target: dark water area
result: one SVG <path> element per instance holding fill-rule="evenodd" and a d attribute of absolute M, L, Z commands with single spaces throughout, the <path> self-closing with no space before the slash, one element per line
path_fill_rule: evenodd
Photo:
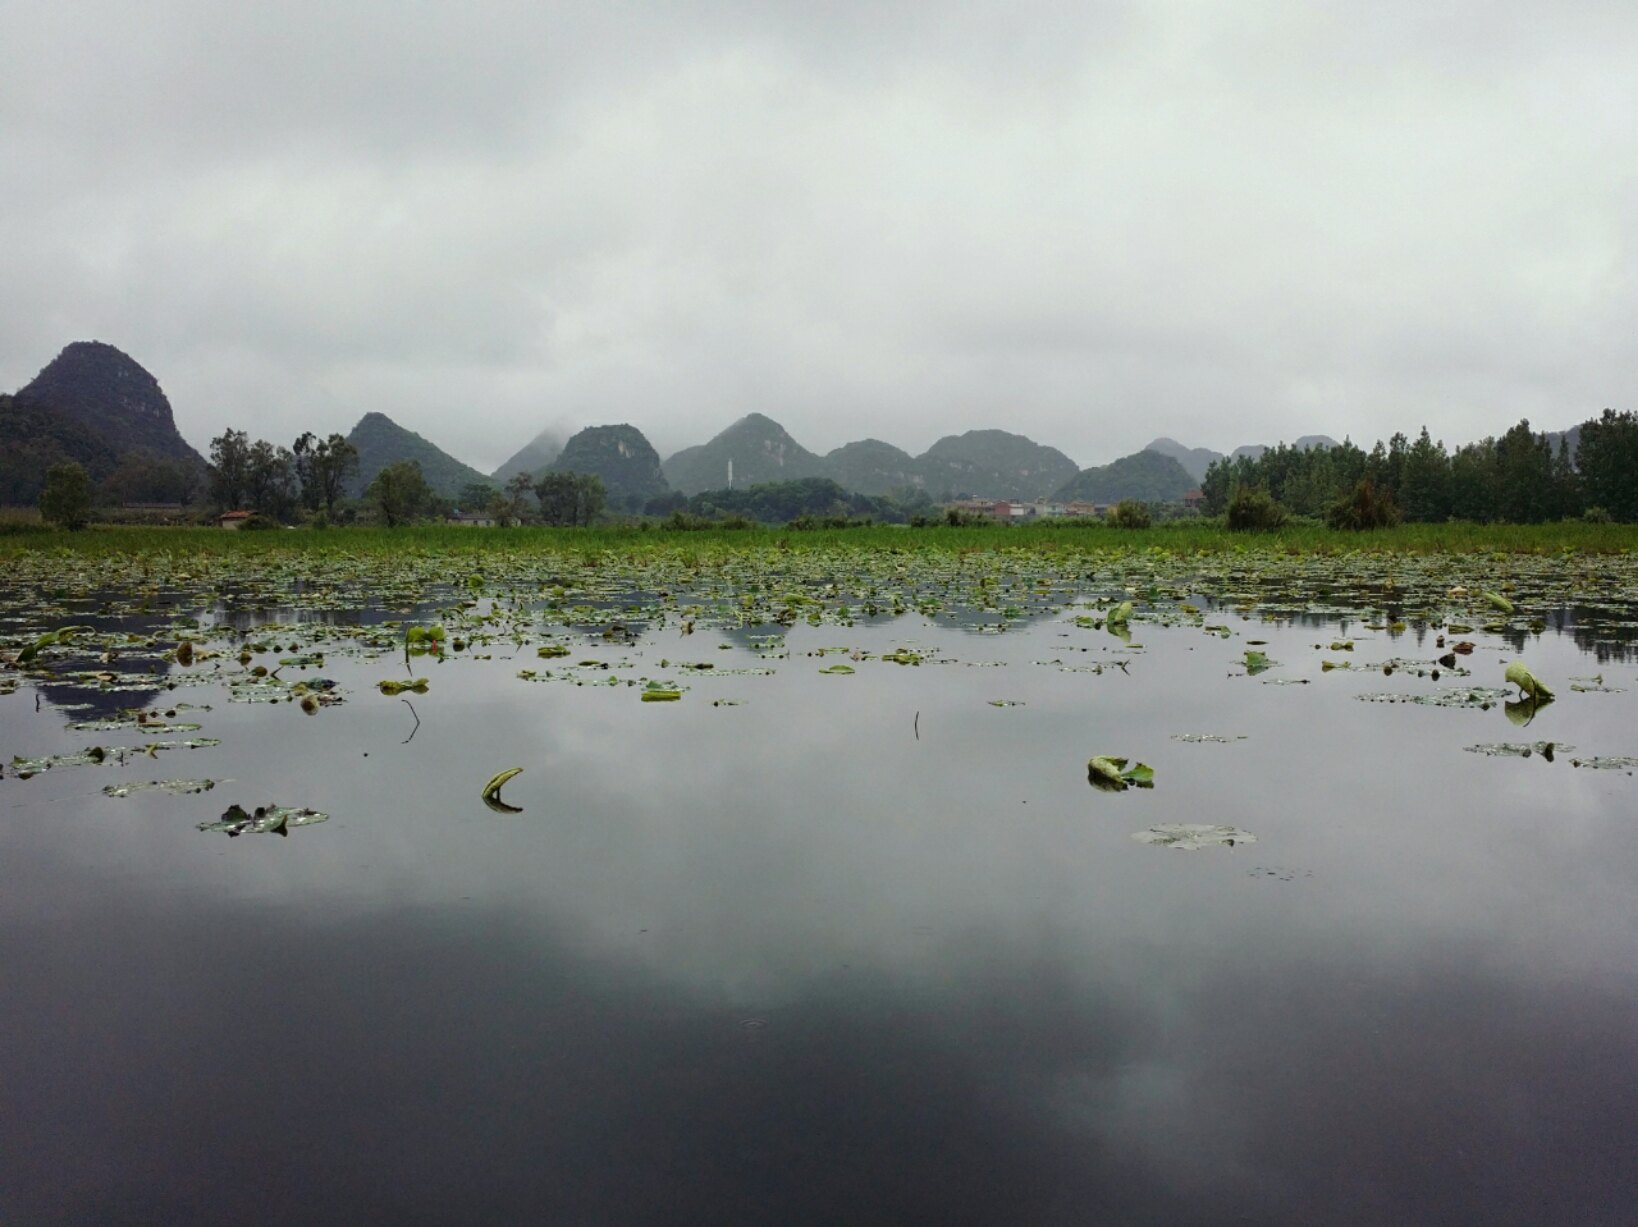
<path fill-rule="evenodd" d="M 570 657 L 537 658 L 538 637 L 407 659 L 381 638 L 382 611 L 352 610 L 304 623 L 288 612 L 198 607 L 198 619 L 302 645 L 322 631 L 327 658 L 279 677 L 325 676 L 347 700 L 308 716 L 295 702 L 230 702 L 236 646 L 191 667 L 164 662 L 165 689 L 94 707 L 172 706 L 220 744 L 0 781 L 0 1223 L 23 1224 L 1628 1224 L 1638 1217 L 1638 775 L 1574 763 L 1638 753 L 1638 674 L 1623 636 L 1561 609 L 1541 632 L 1473 633 L 1466 678 L 1381 662 L 1435 659 L 1437 630 L 1388 631 L 1366 614 L 1247 618 L 1226 601 L 1197 624 L 1133 621 L 1132 646 L 1063 612 L 1014 619 L 998 634 L 964 613 L 729 631 L 632 616 L 627 635 L 557 631 Z M 145 740 L 139 733 L 70 731 L 72 686 L 28 680 L 0 700 L 0 748 L 28 757 Z M 1559 694 L 1523 727 L 1489 708 L 1358 700 L 1493 685 L 1518 655 Z M 309 806 L 330 816 L 282 835 L 201 831 L 231 804 Z M 1256 841 L 1180 850 L 1132 838 L 1160 824 L 1229 825 Z M 1121 755 L 1153 766 L 1156 787 L 1112 793 L 1088 787 L 1091 755 Z M 208 776 L 208 793 L 103 795 L 104 784 Z M 522 813 L 496 813 L 478 795 L 489 776 L 520 765 L 502 796 Z M 1552 741 L 1553 755 L 1490 756 L 1468 747 Z M 377 680 L 426 676 L 426 694 L 380 695 Z M 680 702 L 641 702 L 645 677 L 684 688 Z M 1248 675 L 1248 646 L 1276 663 Z M 923 664 L 881 660 L 907 647 Z"/>

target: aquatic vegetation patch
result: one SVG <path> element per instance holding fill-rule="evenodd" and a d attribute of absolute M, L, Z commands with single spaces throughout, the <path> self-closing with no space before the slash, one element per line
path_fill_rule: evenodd
<path fill-rule="evenodd" d="M 153 791 L 177 795 L 199 794 L 210 790 L 216 786 L 216 780 L 207 779 L 174 779 L 145 781 L 103 786 L 102 793 L 113 798 L 128 797 L 138 792 Z"/>
<path fill-rule="evenodd" d="M 1528 758 L 1534 756 L 1539 756 L 1549 763 L 1554 762 L 1556 753 L 1566 753 L 1576 748 L 1571 745 L 1546 741 L 1540 741 L 1531 743 L 1482 743 L 1464 748 L 1469 752 L 1494 757 L 1515 757 Z"/>
<path fill-rule="evenodd" d="M 1133 834 L 1131 838 L 1137 842 L 1183 850 L 1195 850 L 1216 846 L 1232 847 L 1257 842 L 1256 836 L 1234 826 L 1206 824 L 1160 824 Z"/>
<path fill-rule="evenodd" d="M 1359 701 L 1375 703 L 1401 703 L 1437 707 L 1488 710 L 1510 698 L 1513 692 L 1507 688 L 1487 687 L 1455 687 L 1429 693 L 1364 693 L 1354 696 Z"/>
<path fill-rule="evenodd" d="M 110 764 L 120 765 L 143 754 L 153 759 L 161 751 L 208 748 L 220 745 L 219 738 L 191 738 L 178 742 L 153 742 L 132 746 L 93 746 L 78 752 L 46 755 L 30 758 L 15 755 L 10 763 L 11 774 L 20 779 L 27 779 L 44 771 L 66 767 L 103 765 Z"/>
<path fill-rule="evenodd" d="M 1631 775 L 1638 766 L 1638 757 L 1624 756 L 1595 756 L 1584 759 L 1571 759 L 1571 765 L 1578 768 L 1585 768 L 1597 770 L 1619 770 Z"/>
<path fill-rule="evenodd" d="M 271 805 L 257 807 L 252 811 L 246 811 L 241 805 L 235 804 L 226 809 L 219 820 L 199 824 L 197 829 L 206 832 L 222 832 L 232 837 L 248 834 L 275 834 L 287 837 L 291 829 L 326 822 L 330 815 L 308 808 Z"/>

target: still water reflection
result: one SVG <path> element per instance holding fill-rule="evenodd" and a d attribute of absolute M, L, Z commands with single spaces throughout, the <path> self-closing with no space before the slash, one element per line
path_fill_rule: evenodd
<path fill-rule="evenodd" d="M 1450 685 L 1361 667 L 1430 647 L 1355 626 L 1354 670 L 1321 671 L 1335 625 L 1241 623 L 1223 640 L 1193 627 L 1134 624 L 1135 650 L 1064 616 L 992 636 L 923 624 L 793 627 L 780 643 L 660 628 L 630 644 L 586 636 L 574 650 L 688 686 L 680 703 L 641 703 L 636 687 L 520 680 L 534 650 L 496 643 L 490 660 L 416 658 L 431 688 L 406 702 L 373 691 L 405 662 L 332 654 L 321 668 L 350 698 L 309 718 L 293 704 L 240 704 L 174 670 L 215 747 L 136 766 L 65 769 L 0 783 L 0 1088 L 0 1222 L 25 1224 L 332 1223 L 1354 1223 L 1619 1224 L 1638 1215 L 1637 780 L 1623 772 L 1465 752 L 1477 742 L 1555 739 L 1587 755 L 1638 755 L 1632 670 L 1604 678 L 1617 692 L 1572 693 L 1562 680 L 1597 669 L 1572 636 L 1552 629 L 1525 650 L 1562 697 L 1521 732 L 1501 712 L 1355 702 L 1353 694 Z M 8 754 L 80 749 L 87 739 L 25 688 L 0 700 Z M 315 806 L 332 819 L 281 838 L 199 832 L 230 803 Z M 1258 842 L 1184 853 L 1135 843 L 1133 832 L 1177 822 L 1234 824 Z M 1098 793 L 1085 782 L 1090 754 L 1125 754 L 1155 767 L 1154 790 Z M 103 784 L 164 775 L 208 775 L 221 782 L 205 795 L 103 797 Z M 1470 681 L 1495 686 L 1513 646 L 1482 640 Z M 511 765 L 510 818 L 481 805 L 482 782 Z M 1240 667 L 1248 635 L 1279 664 L 1257 677 Z M 908 644 L 931 659 L 904 667 L 871 658 Z"/>

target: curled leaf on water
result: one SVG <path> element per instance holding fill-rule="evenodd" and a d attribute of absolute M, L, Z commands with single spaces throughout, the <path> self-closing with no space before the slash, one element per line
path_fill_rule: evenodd
<path fill-rule="evenodd" d="M 1112 628 L 1128 622 L 1133 610 L 1133 605 L 1130 599 L 1119 603 L 1112 607 L 1106 616 L 1106 625 Z"/>
<path fill-rule="evenodd" d="M 429 683 L 427 678 L 416 678 L 404 680 L 384 680 L 378 683 L 378 689 L 383 695 L 392 696 L 400 695 L 407 690 L 419 694 L 427 692 Z"/>
<path fill-rule="evenodd" d="M 18 653 L 17 663 L 24 664 L 32 662 L 41 650 L 47 647 L 68 643 L 75 634 L 93 630 L 90 626 L 76 625 L 69 625 L 41 635 L 34 643 L 25 647 Z"/>
<path fill-rule="evenodd" d="M 1522 661 L 1515 661 L 1508 665 L 1505 674 L 1505 679 L 1508 683 L 1518 686 L 1522 696 L 1535 700 L 1539 703 L 1549 701 L 1553 698 L 1553 693 L 1539 681 Z"/>
<path fill-rule="evenodd" d="M 1505 614 L 1510 615 L 1514 613 L 1515 606 L 1509 599 L 1495 592 L 1487 591 L 1483 593 L 1484 599 L 1493 607 Z"/>
<path fill-rule="evenodd" d="M 839 675 L 852 675 L 855 671 L 852 667 L 844 664 L 835 664 L 818 671 L 822 674 Z"/>
<path fill-rule="evenodd" d="M 522 772 L 522 768 L 511 768 L 502 771 L 491 777 L 484 787 L 481 794 L 483 800 L 490 809 L 504 813 L 522 813 L 522 808 L 507 804 L 500 798 L 500 790 L 505 783 Z"/>
<path fill-rule="evenodd" d="M 1088 781 L 1093 787 L 1106 791 L 1123 791 L 1129 787 L 1153 788 L 1154 770 L 1146 764 L 1136 763 L 1128 766 L 1129 760 L 1123 757 L 1105 756 L 1095 756 L 1088 761 Z"/>
<path fill-rule="evenodd" d="M 662 702 L 679 701 L 682 696 L 682 691 L 660 687 L 653 687 L 644 689 L 640 699 L 644 702 Z"/>
<path fill-rule="evenodd" d="M 1510 722 L 1519 727 L 1524 727 L 1529 725 L 1541 709 L 1545 707 L 1553 701 L 1550 697 L 1538 699 L 1527 696 L 1518 700 L 1504 701 L 1503 706 L 1504 712 Z"/>

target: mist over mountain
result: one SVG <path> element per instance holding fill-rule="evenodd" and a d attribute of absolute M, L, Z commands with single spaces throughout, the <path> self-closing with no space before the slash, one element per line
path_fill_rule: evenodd
<path fill-rule="evenodd" d="M 1293 445 L 1300 450 L 1307 450 L 1317 447 L 1329 448 L 1338 446 L 1338 442 L 1326 434 L 1300 436 Z M 1230 455 L 1230 458 L 1245 457 L 1254 460 L 1259 458 L 1270 449 L 1270 445 L 1260 444 L 1238 446 Z"/>
<path fill-rule="evenodd" d="M 1211 463 L 1225 458 L 1225 454 L 1208 448 L 1200 447 L 1191 448 L 1171 438 L 1163 436 L 1155 439 L 1143 449 L 1171 456 L 1198 482 L 1203 480 Z M 1333 447 L 1338 443 L 1328 435 L 1304 435 L 1297 440 L 1295 446 L 1304 449 L 1318 446 Z M 1268 450 L 1268 445 L 1252 444 L 1239 446 L 1227 456 L 1257 459 Z"/>
<path fill-rule="evenodd" d="M 467 484 L 495 484 L 486 475 L 456 459 L 420 435 L 401 426 L 381 412 L 364 414 L 347 437 L 359 454 L 359 470 L 349 487 L 349 494 L 355 497 L 362 493 L 381 470 L 391 464 L 407 460 L 417 461 L 428 485 L 441 496 L 454 499 Z"/>
<path fill-rule="evenodd" d="M 649 499 L 665 493 L 670 489 L 657 452 L 640 430 L 628 423 L 586 427 L 572 436 L 551 466 L 551 471 L 594 474 L 603 481 L 610 509 L 625 512 L 639 512 Z"/>
<path fill-rule="evenodd" d="M 1172 457 L 1198 482 L 1203 479 L 1210 464 L 1223 457 L 1223 453 L 1204 447 L 1188 447 L 1171 438 L 1162 436 L 1152 441 L 1142 450 L 1158 453 Z"/>
<path fill-rule="evenodd" d="M 502 484 L 519 472 L 524 472 L 537 479 L 544 473 L 562 452 L 564 444 L 563 434 L 556 427 L 547 427 L 492 472 L 492 479 Z"/>
<path fill-rule="evenodd" d="M 729 465 L 732 461 L 732 484 L 736 487 L 825 475 L 823 460 L 795 441 L 782 425 L 759 412 L 743 416 L 704 444 L 682 449 L 664 461 L 663 470 L 671 487 L 688 495 L 729 486 Z"/>
<path fill-rule="evenodd" d="M 139 452 L 203 464 L 203 459 L 177 431 L 171 406 L 157 380 L 136 361 L 114 346 L 98 341 L 77 341 L 66 346 L 37 376 L 15 394 L 19 405 L 49 410 L 87 429 L 118 456 Z"/>

